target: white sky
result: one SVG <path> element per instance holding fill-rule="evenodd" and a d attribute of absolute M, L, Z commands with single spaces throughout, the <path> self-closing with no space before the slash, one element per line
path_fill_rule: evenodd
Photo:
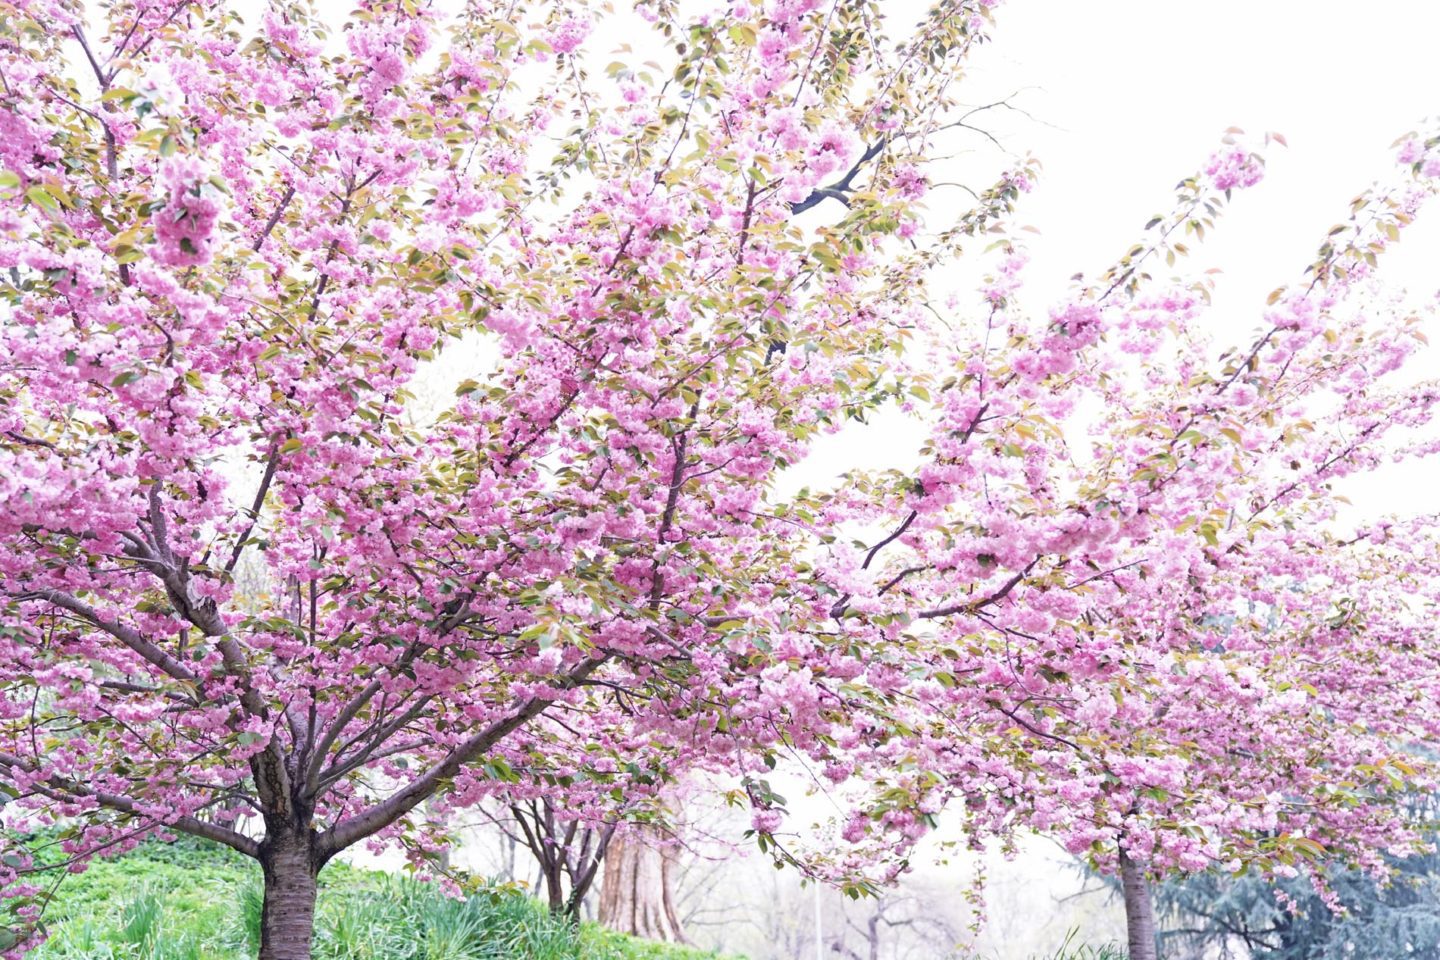
<path fill-rule="evenodd" d="M 1241 127 L 1258 146 L 1267 130 L 1282 133 L 1290 146 L 1268 148 L 1266 179 L 1254 189 L 1239 191 L 1207 239 L 1174 267 L 1191 277 L 1219 267 L 1210 322 L 1220 343 L 1243 342 L 1258 323 L 1268 292 L 1298 279 L 1332 225 L 1345 220 L 1352 197 L 1394 170 L 1392 142 L 1440 114 L 1439 4 L 1425 0 L 1371 0 L 1363 5 L 1329 0 L 1006 0 L 997 9 L 993 41 L 975 56 L 960 95 L 972 105 L 1010 99 L 1031 116 L 995 109 L 974 119 L 994 133 L 1014 158 L 1033 153 L 1042 163 L 1041 179 L 1021 204 L 1017 220 L 1041 231 L 1025 240 L 1030 254 L 1021 300 L 1031 311 L 1043 311 L 1063 295 L 1073 273 L 1098 274 L 1134 243 L 1151 215 L 1171 209 L 1174 184 L 1200 167 L 1228 128 Z M 924 432 L 916 422 L 889 417 L 860 444 L 852 434 L 823 440 L 805 466 L 783 489 L 819 482 L 851 467 L 899 465 L 912 459 Z M 1440 489 L 1440 464 L 1410 463 L 1386 468 L 1380 476 L 1346 479 L 1342 488 L 1356 503 L 1353 519 L 1438 509 L 1431 491 Z M 1416 301 L 1430 298 L 1440 287 L 1440 202 L 1435 202 L 1382 262 L 1382 274 L 1409 288 Z M 1008 163 L 998 149 L 975 136 L 973 155 L 957 158 L 953 178 L 979 189 Z M 1418 360 L 1415 375 L 1440 375 L 1440 350 Z M 969 195 L 946 189 L 932 194 L 932 209 L 949 200 L 964 204 Z M 1440 345 L 1440 330 L 1429 330 L 1431 341 Z"/>
<path fill-rule="evenodd" d="M 1283 133 L 1291 146 L 1272 149 L 1265 184 L 1240 196 L 1199 258 L 1226 269 L 1216 306 L 1242 308 L 1259 305 L 1270 289 L 1297 276 L 1329 228 L 1348 212 L 1348 200 L 1390 167 L 1393 140 L 1440 111 L 1440 64 L 1433 47 L 1440 30 L 1440 5 L 1420 0 L 1373 0 L 1365 4 L 1318 0 L 1097 0 L 1014 0 L 1000 6 L 995 41 L 976 58 L 969 95 L 981 100 L 1022 90 L 1018 102 L 1045 124 L 1013 122 L 1003 140 L 1018 153 L 1031 150 L 1045 163 L 1041 182 L 1022 212 L 1046 237 L 1033 245 L 1031 281 L 1059 293 L 1071 272 L 1100 268 L 1130 244 L 1149 214 L 1168 207 L 1173 183 L 1202 163 L 1226 127 L 1238 126 L 1257 136 L 1268 130 Z M 1429 223 L 1406 239 L 1406 246 L 1425 247 L 1423 259 L 1405 257 L 1406 274 L 1432 291 L 1439 283 L 1416 268 L 1433 264 L 1440 249 L 1440 225 Z"/>

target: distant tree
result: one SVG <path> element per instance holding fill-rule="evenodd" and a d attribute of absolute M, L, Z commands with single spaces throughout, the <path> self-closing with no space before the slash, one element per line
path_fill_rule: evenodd
<path fill-rule="evenodd" d="M 1382 881 L 1360 870 L 1318 868 L 1324 887 L 1323 896 L 1309 875 L 1277 880 L 1254 875 L 1236 877 L 1213 871 L 1171 878 L 1153 888 L 1163 955 L 1171 960 L 1330 960 L 1335 957 L 1350 960 L 1440 960 L 1440 853 L 1431 851 L 1389 860 L 1390 874 Z"/>
<path fill-rule="evenodd" d="M 931 889 L 912 889 L 907 891 L 884 891 L 879 896 L 841 906 L 839 929 L 830 933 L 828 947 L 831 954 L 843 960 L 901 960 L 921 956 L 935 960 L 969 957 L 971 952 L 962 948 L 966 935 L 953 924 L 938 891 Z"/>
<path fill-rule="evenodd" d="M 652 826 L 631 824 L 612 840 L 604 859 L 604 872 L 597 913 L 598 920 L 611 928 L 634 936 L 669 942 L 688 942 L 677 900 L 681 850 L 674 838 Z"/>
<path fill-rule="evenodd" d="M 566 816 L 548 796 L 524 800 L 516 799 L 488 818 L 511 843 L 528 850 L 538 867 L 545 899 L 552 914 L 563 915 L 578 922 L 583 904 L 597 878 L 617 825 L 613 823 L 597 823 Z"/>
<path fill-rule="evenodd" d="M 1395 863 L 1392 874 L 1383 884 L 1356 870 L 1326 876 L 1326 882 L 1344 906 L 1344 912 L 1336 915 L 1305 878 L 1279 882 L 1257 877 L 1235 878 L 1204 874 L 1172 879 L 1156 887 L 1156 904 L 1163 917 L 1174 917 L 1175 930 L 1161 929 L 1162 954 L 1167 957 L 1243 957 L 1258 960 L 1322 960 L 1340 956 L 1357 960 L 1395 960 L 1398 956 L 1432 960 L 1440 955 L 1440 864 L 1432 857 L 1415 857 Z"/>
<path fill-rule="evenodd" d="M 1383 876 L 1391 856 L 1423 850 L 1421 835 L 1397 806 L 1409 788 L 1429 789 L 1434 770 L 1412 746 L 1436 739 L 1440 545 L 1434 516 L 1404 516 L 1347 530 L 1336 480 L 1400 457 L 1431 455 L 1439 382 L 1405 363 L 1426 343 L 1420 319 L 1378 274 L 1379 258 L 1412 222 L 1440 176 L 1440 138 L 1406 137 L 1394 177 L 1357 198 L 1295 283 L 1277 288 L 1259 310 L 1260 328 L 1238 346 L 1214 343 L 1206 324 L 1208 284 L 1160 281 L 1146 273 L 1157 262 L 1173 263 L 1210 230 L 1232 191 L 1260 180 L 1259 158 L 1231 143 L 1178 188 L 1178 200 L 1114 266 L 1038 318 L 1026 313 L 1018 275 L 1024 260 L 1012 243 L 984 292 L 989 320 L 939 345 L 952 372 L 916 378 L 920 389 L 946 398 L 918 471 L 857 471 L 848 489 L 816 496 L 809 509 L 820 516 L 848 510 L 882 530 L 865 541 L 832 542 L 815 578 L 830 588 L 835 631 L 882 656 L 890 677 L 872 659 L 866 679 L 892 695 L 890 713 L 857 715 L 826 771 L 861 782 L 845 835 L 857 842 L 850 869 L 903 868 L 906 850 L 953 803 L 973 844 L 1026 827 L 1051 835 L 1123 881 L 1132 960 L 1154 960 L 1157 930 L 1149 886 L 1163 876 L 1219 868 L 1285 878 L 1309 862 L 1341 862 Z"/>

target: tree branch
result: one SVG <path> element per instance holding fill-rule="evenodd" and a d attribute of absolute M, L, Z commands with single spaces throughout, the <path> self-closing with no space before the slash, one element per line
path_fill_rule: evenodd
<path fill-rule="evenodd" d="M 791 216 L 803 213 L 829 198 L 837 199 L 849 207 L 848 193 L 852 190 L 853 181 L 863 167 L 881 153 L 889 143 L 889 137 L 883 137 L 867 149 L 856 161 L 843 177 L 833 183 L 816 188 L 804 199 L 790 205 Z"/>
<path fill-rule="evenodd" d="M 479 758 L 507 736 L 547 710 L 554 700 L 531 697 L 513 714 L 488 726 L 451 749 L 442 761 L 385 800 L 350 818 L 338 823 L 318 838 L 318 854 L 322 863 L 340 851 L 384 829 L 432 795 L 443 781 L 451 779 L 467 764 Z M 602 665 L 606 658 L 602 657 L 585 661 L 569 672 L 555 690 L 572 689 Z"/>
<path fill-rule="evenodd" d="M 252 245 L 254 251 L 259 252 L 261 248 L 278 223 L 295 193 L 295 188 L 292 183 L 281 198 L 272 214 Z"/>
<path fill-rule="evenodd" d="M 148 662 L 174 679 L 198 684 L 200 678 L 182 663 L 131 627 L 104 618 L 90 606 L 73 595 L 52 589 L 39 589 L 15 596 L 16 601 L 41 600 L 66 610 L 100 630 L 114 637 Z"/>
<path fill-rule="evenodd" d="M 132 817 L 148 819 L 192 835 L 224 844 L 252 858 L 259 858 L 259 845 L 254 841 L 231 829 L 186 815 L 170 820 L 142 811 L 139 803 L 127 797 L 93 790 L 81 783 L 55 776 L 31 787 L 36 791 L 58 802 L 72 802 L 91 800 L 102 806 Z M 0 768 L 35 772 L 37 768 L 21 758 L 7 754 L 0 754 Z"/>
<path fill-rule="evenodd" d="M 250 510 L 250 521 L 243 533 L 237 540 L 231 556 L 224 569 L 227 574 L 232 573 L 238 563 L 246 542 L 255 526 L 274 477 L 278 464 L 280 441 L 277 439 L 272 441 L 270 449 L 267 455 L 266 467 L 254 501 Z"/>
<path fill-rule="evenodd" d="M 1038 562 L 1038 556 L 1003 584 L 997 592 L 983 599 L 954 604 L 919 612 L 915 617 L 923 619 L 941 618 L 960 613 L 973 613 L 1000 601 L 1010 594 L 1017 585 L 1020 584 Z"/>
<path fill-rule="evenodd" d="M 903 535 L 913 523 L 918 515 L 918 511 L 912 510 L 899 527 L 893 532 L 871 548 L 862 564 L 862 569 L 867 569 L 880 551 Z M 830 612 L 832 618 L 838 618 L 843 615 L 849 600 L 853 594 L 846 594 L 835 603 Z M 879 592 L 884 592 L 894 585 L 893 581 Z"/>

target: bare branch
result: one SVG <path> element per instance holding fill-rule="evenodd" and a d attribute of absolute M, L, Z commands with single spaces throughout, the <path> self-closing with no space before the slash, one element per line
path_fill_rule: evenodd
<path fill-rule="evenodd" d="M 488 726 L 452 748 L 443 760 L 385 800 L 350 818 L 340 822 L 318 837 L 318 850 L 321 861 L 389 826 L 434 793 L 442 781 L 451 779 L 467 764 L 479 758 L 507 736 L 547 710 L 554 700 L 530 697 L 513 714 Z M 603 664 L 605 657 L 585 661 L 569 672 L 556 686 L 557 690 L 569 689 L 580 683 Z"/>
<path fill-rule="evenodd" d="M 1010 594 L 1016 586 L 1020 584 L 1038 562 L 1038 556 L 1003 584 L 995 593 L 983 598 L 945 606 L 919 612 L 915 616 L 922 619 L 933 619 L 945 617 L 960 613 L 973 613 L 1002 600 Z"/>
<path fill-rule="evenodd" d="M 232 554 L 224 568 L 227 574 L 232 573 L 238 563 L 246 542 L 255 526 L 277 469 L 280 443 L 277 439 L 272 442 L 267 458 L 265 470 L 255 498 L 250 509 L 250 522 L 236 542 Z"/>
<path fill-rule="evenodd" d="M 882 152 L 890 142 L 888 137 L 882 137 L 861 155 L 843 177 L 833 183 L 816 188 L 806 198 L 790 205 L 791 216 L 798 215 L 807 211 L 827 199 L 837 199 L 849 207 L 848 195 L 853 189 L 853 181 L 862 168 Z"/>

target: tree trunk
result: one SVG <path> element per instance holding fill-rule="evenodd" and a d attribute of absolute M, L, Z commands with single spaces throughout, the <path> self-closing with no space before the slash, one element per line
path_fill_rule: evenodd
<path fill-rule="evenodd" d="M 1158 960 L 1155 918 L 1151 892 L 1140 865 L 1128 857 L 1122 850 L 1120 854 L 1120 867 L 1126 914 L 1129 956 L 1129 960 Z"/>
<path fill-rule="evenodd" d="M 552 916 L 560 917 L 564 915 L 566 903 L 562 872 L 562 865 L 557 855 L 551 863 L 544 865 L 543 870 L 548 900 L 549 911 Z"/>
<path fill-rule="evenodd" d="M 282 833 L 268 838 L 262 847 L 260 859 L 264 878 L 264 896 L 262 912 L 259 960 L 310 960 L 319 864 L 315 855 L 312 834 L 308 830 Z"/>
<path fill-rule="evenodd" d="M 674 907 L 673 887 L 677 870 L 677 857 L 673 847 L 646 841 L 651 834 L 636 830 L 625 836 L 616 835 L 610 842 L 604 861 L 604 874 L 599 907 L 599 922 L 620 932 L 649 939 L 674 942 L 688 942 Z"/>

